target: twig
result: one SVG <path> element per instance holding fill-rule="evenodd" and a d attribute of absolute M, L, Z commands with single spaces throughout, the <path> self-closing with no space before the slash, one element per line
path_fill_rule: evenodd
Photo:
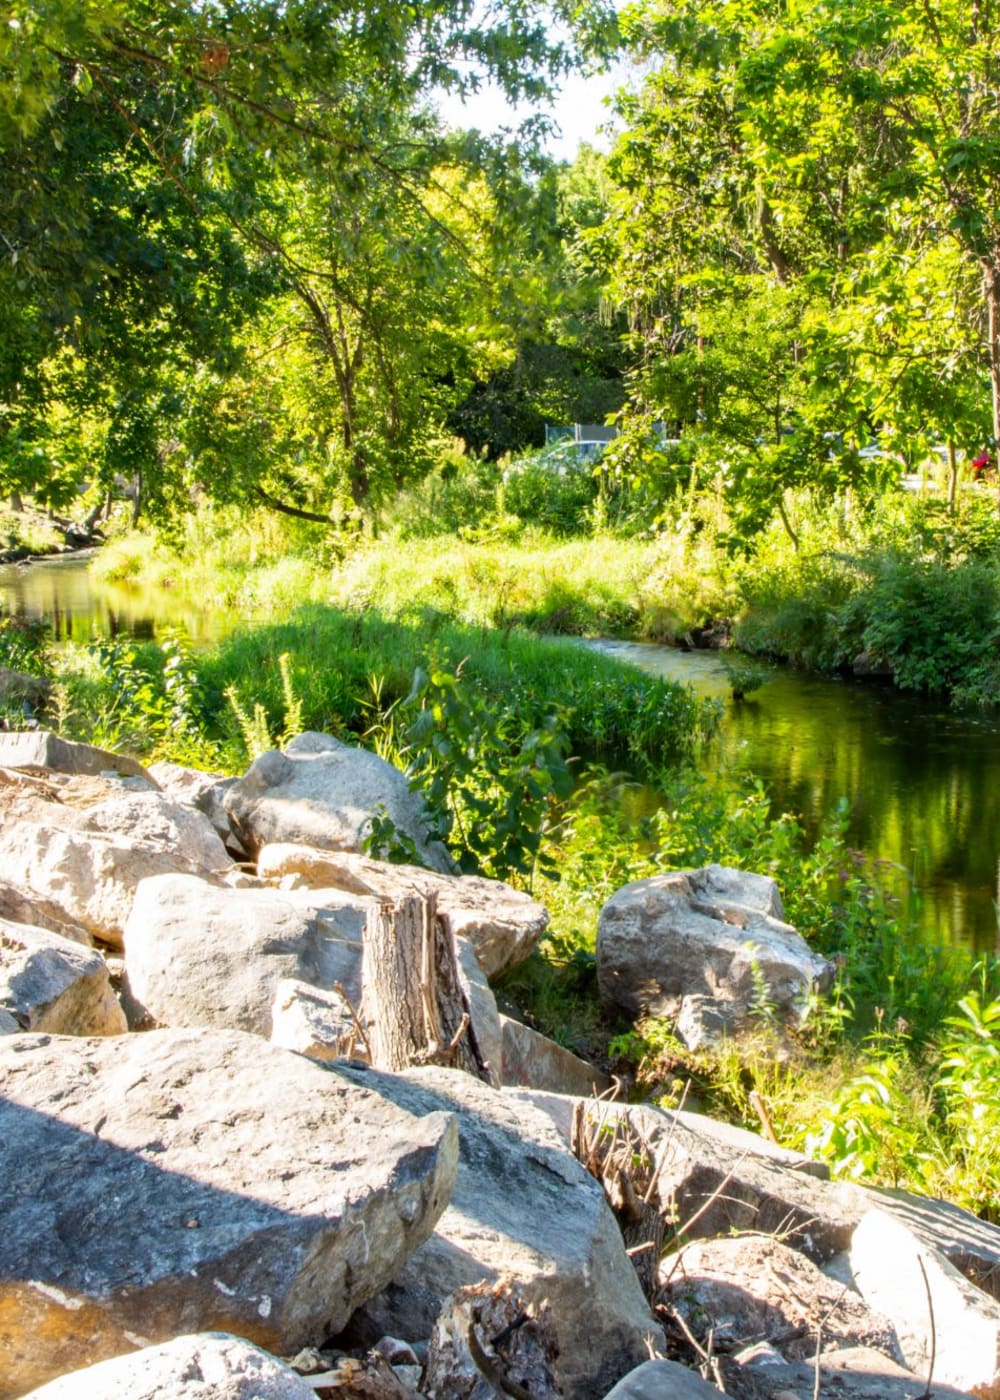
<path fill-rule="evenodd" d="M 366 1032 L 358 1014 L 349 997 L 343 984 L 338 981 L 333 983 L 333 989 L 343 1000 L 351 1015 L 355 1029 L 364 1046 L 370 1063 L 373 1059 L 371 1048 Z"/>
<path fill-rule="evenodd" d="M 917 1400 L 932 1400 L 932 1394 L 931 1387 L 936 1357 L 936 1331 L 933 1301 L 929 1282 L 922 1256 L 918 1253 L 917 1260 L 923 1280 L 928 1303 L 931 1350 L 930 1354 L 926 1387 L 923 1393 Z"/>

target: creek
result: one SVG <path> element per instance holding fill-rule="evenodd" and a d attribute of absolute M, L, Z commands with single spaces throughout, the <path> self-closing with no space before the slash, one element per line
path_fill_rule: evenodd
<path fill-rule="evenodd" d="M 645 644 L 607 641 L 592 644 L 611 656 L 689 685 L 699 694 L 719 699 L 723 720 L 705 758 L 706 765 L 759 776 L 773 799 L 773 810 L 795 812 L 812 835 L 842 799 L 849 805 L 848 841 L 874 859 L 895 863 L 914 874 L 916 924 L 927 938 L 987 952 L 997 948 L 998 851 L 1000 844 L 1000 717 L 951 711 L 934 699 L 900 694 L 887 685 L 822 678 L 775 667 L 764 685 L 742 701 L 733 701 L 720 656 Z M 167 591 L 93 585 L 80 555 L 0 568 L 0 603 L 13 614 L 49 620 L 56 640 L 88 641 L 94 634 L 151 637 L 164 626 L 184 627 L 194 642 L 208 642 L 222 635 L 233 622 L 215 610 L 182 605 Z"/>

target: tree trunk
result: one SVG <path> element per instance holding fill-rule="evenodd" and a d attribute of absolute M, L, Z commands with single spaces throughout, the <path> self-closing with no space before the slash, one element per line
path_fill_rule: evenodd
<path fill-rule="evenodd" d="M 1000 449 L 1000 265 L 994 257 L 984 265 L 984 290 L 988 315 L 988 356 L 992 398 L 993 440 L 991 449 L 992 465 L 997 468 Z M 997 503 L 1000 512 L 1000 493 Z"/>
<path fill-rule="evenodd" d="M 437 915 L 435 898 L 415 895 L 382 904 L 368 915 L 363 937 L 362 1003 L 374 1067 L 397 1071 L 414 1064 L 435 1064 L 453 1066 L 488 1081 L 490 1072 L 479 1056 L 459 978 L 453 939 Z"/>

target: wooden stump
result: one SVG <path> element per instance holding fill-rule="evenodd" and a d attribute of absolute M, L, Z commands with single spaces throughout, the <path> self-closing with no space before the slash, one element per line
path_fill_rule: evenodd
<path fill-rule="evenodd" d="M 468 1005 L 462 991 L 452 937 L 436 913 L 436 896 L 413 895 L 385 903 L 369 913 L 363 937 L 362 1002 L 373 1066 L 395 1072 L 415 1064 L 436 1064 L 458 1068 L 486 1080 L 489 1075 L 476 1046 Z"/>

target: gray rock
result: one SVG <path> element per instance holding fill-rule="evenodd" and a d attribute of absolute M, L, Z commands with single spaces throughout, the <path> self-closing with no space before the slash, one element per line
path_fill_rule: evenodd
<path fill-rule="evenodd" d="M 646 1361 L 628 1373 L 607 1394 L 604 1400 L 715 1400 L 724 1393 L 688 1368 L 670 1360 L 656 1359 Z"/>
<path fill-rule="evenodd" d="M 688 1239 L 709 1239 L 735 1232 L 779 1235 L 820 1266 L 847 1248 L 856 1225 L 871 1204 L 864 1191 L 848 1183 L 830 1183 L 826 1166 L 775 1146 L 754 1134 L 692 1113 L 678 1113 L 643 1105 L 583 1101 L 588 1121 L 596 1125 L 611 1124 L 619 1115 L 628 1117 L 635 1133 L 659 1163 L 658 1190 L 669 1233 L 680 1227 Z M 568 1096 L 505 1089 L 503 1094 L 531 1104 L 546 1113 L 564 1142 L 569 1142 L 574 1106 L 582 1101 Z"/>
<path fill-rule="evenodd" d="M 584 1097 L 605 1092 L 610 1086 L 608 1075 L 523 1023 L 506 1016 L 501 1016 L 502 1044 L 501 1080 L 504 1086 L 515 1086 Z"/>
<path fill-rule="evenodd" d="M 430 868 L 452 874 L 454 867 L 443 845 L 428 838 L 428 820 L 422 800 L 410 790 L 403 774 L 370 751 L 341 743 L 330 736 L 308 732 L 295 737 L 284 750 L 273 750 L 259 757 L 225 795 L 224 806 L 231 823 L 246 849 L 254 855 L 269 842 L 289 843 L 331 850 L 362 851 L 374 817 L 381 808 L 399 832 L 413 842 L 420 860 Z"/>
<path fill-rule="evenodd" d="M 44 705 L 51 691 L 51 682 L 44 678 L 23 673 L 0 665 L 0 699 L 6 702 L 15 702 L 23 705 L 27 716 L 34 709 Z"/>
<path fill-rule="evenodd" d="M 775 884 L 767 878 L 712 865 L 699 870 L 676 872 L 634 882 L 619 890 L 600 912 L 597 945 L 598 993 L 607 1005 L 630 1016 L 649 1015 L 671 1017 L 689 1043 L 699 1044 L 714 1036 L 743 1028 L 755 1013 L 798 1024 L 805 1017 L 810 990 L 829 981 L 832 967 L 814 953 L 792 927 L 780 921 L 781 904 Z"/>
<path fill-rule="evenodd" d="M 374 905 L 373 899 L 336 890 L 278 890 L 266 887 L 235 889 L 192 877 L 165 875 L 140 883 L 125 932 L 126 965 L 125 1008 L 132 1025 L 209 1026 L 242 1029 L 269 1039 L 274 1035 L 273 1011 L 279 983 L 287 978 L 329 992 L 341 983 L 355 1011 L 362 1012 L 362 938 L 367 913 Z M 459 979 L 469 1006 L 473 1032 L 480 1052 L 498 1082 L 501 1047 L 497 1004 L 470 944 L 460 938 L 456 942 Z"/>
<path fill-rule="evenodd" d="M 531 897 L 501 882 L 474 876 L 449 876 L 410 865 L 394 865 L 352 852 L 325 851 L 287 844 L 273 844 L 263 847 L 258 854 L 258 875 L 269 880 L 281 880 L 283 887 L 335 888 L 384 900 L 413 894 L 434 895 L 438 912 L 454 936 L 468 938 L 485 973 L 490 979 L 527 958 L 537 945 L 548 924 L 548 912 Z"/>
<path fill-rule="evenodd" d="M 19 1029 L 64 1035 L 103 1036 L 123 1034 L 128 1030 L 124 1014 L 110 984 L 107 966 L 100 954 L 45 929 L 0 920 L 0 1004 L 14 1019 Z"/>
<path fill-rule="evenodd" d="M 179 871 L 218 876 L 232 869 L 234 864 L 204 816 L 165 800 L 158 792 L 126 792 L 88 807 L 78 808 L 51 801 L 37 811 L 38 819 L 5 823 L 0 831 L 0 881 L 32 900 L 57 910 L 67 922 L 118 948 L 139 881 L 152 875 Z"/>
<path fill-rule="evenodd" d="M 164 875 L 140 882 L 125 931 L 126 1009 L 134 1025 L 147 1018 L 161 1025 L 235 1028 L 268 1038 L 272 1031 L 272 1009 L 278 982 L 288 978 L 326 989 L 343 982 L 356 1007 L 360 1004 L 361 942 L 366 912 L 373 902 L 346 894 L 335 894 L 336 904 L 310 891 L 280 891 L 268 888 L 234 890 L 193 876 Z"/>
<path fill-rule="evenodd" d="M 858 1347 L 825 1352 L 819 1358 L 820 1395 L 838 1400 L 912 1400 L 927 1394 L 926 1377 L 922 1379 L 883 1354 L 870 1348 Z M 762 1353 L 763 1347 L 752 1354 L 737 1358 L 739 1369 L 756 1383 L 753 1393 L 768 1400 L 807 1400 L 815 1394 L 816 1367 L 814 1362 L 786 1363 Z M 933 1400 L 974 1400 L 970 1392 L 941 1383 L 935 1378 L 930 1394 Z"/>
<path fill-rule="evenodd" d="M 221 1333 L 201 1333 L 182 1336 L 154 1347 L 149 1347 L 72 1372 L 31 1391 L 23 1400 L 315 1400 L 315 1391 L 306 1379 L 272 1356 L 241 1338 Z"/>
<path fill-rule="evenodd" d="M 851 1271 L 857 1287 L 873 1307 L 882 1310 L 891 1320 L 899 1337 L 904 1363 L 918 1374 L 927 1374 L 932 1366 L 935 1380 L 974 1392 L 982 1400 L 1000 1399 L 1000 1304 L 965 1278 L 942 1254 L 922 1242 L 897 1218 L 882 1210 L 871 1210 L 854 1231 L 850 1252 Z"/>
<path fill-rule="evenodd" d="M 461 1287 L 510 1275 L 528 1304 L 546 1303 L 559 1348 L 556 1377 L 568 1400 L 592 1400 L 603 1395 L 618 1378 L 649 1355 L 646 1340 L 662 1341 L 600 1186 L 566 1150 L 545 1117 L 457 1070 L 422 1069 L 395 1076 L 346 1067 L 342 1072 L 414 1113 L 449 1111 L 457 1113 L 460 1137 L 459 1168 L 452 1199 L 430 1240 L 417 1251 L 384 1292 L 364 1307 L 362 1322 L 372 1338 L 388 1332 L 412 1341 L 429 1337 L 444 1300 Z"/>
<path fill-rule="evenodd" d="M 172 801 L 199 811 L 208 818 L 220 839 L 227 848 L 236 848 L 241 858 L 246 854 L 239 845 L 224 808 L 224 796 L 237 780 L 236 778 L 202 771 L 167 762 L 160 762 L 149 765 L 149 772 L 167 797 Z"/>
<path fill-rule="evenodd" d="M 818 1330 L 822 1332 L 824 1348 L 866 1345 L 902 1361 L 892 1325 L 882 1315 L 873 1313 L 856 1291 L 834 1283 L 803 1255 L 769 1236 L 749 1235 L 689 1243 L 661 1260 L 659 1301 L 681 1317 L 697 1341 L 730 1353 L 758 1340 L 771 1344 L 785 1361 L 814 1357 Z"/>
<path fill-rule="evenodd" d="M 270 1039 L 272 1044 L 321 1062 L 358 1056 L 360 1050 L 355 1022 L 347 1003 L 338 995 L 290 978 L 279 980 L 276 987 L 272 1010 Z"/>
<path fill-rule="evenodd" d="M 47 769 L 69 774 L 97 775 L 108 772 L 145 778 L 155 790 L 156 784 L 142 764 L 127 756 L 110 752 L 90 745 L 69 741 L 50 731 L 35 730 L 12 733 L 0 733 L 0 767 L 19 769 Z"/>
<path fill-rule="evenodd" d="M 0 1177 L 4 1182 L 4 1229 L 0 1238 L 0 1309 L 6 1396 L 17 1395 L 68 1370 L 191 1331 L 225 1330 L 284 1355 L 342 1329 L 352 1310 L 383 1287 L 434 1226 L 451 1193 L 458 1156 L 454 1118 L 440 1113 L 415 1119 L 360 1083 L 237 1032 L 167 1031 L 103 1040 L 23 1035 L 0 1039 Z"/>

